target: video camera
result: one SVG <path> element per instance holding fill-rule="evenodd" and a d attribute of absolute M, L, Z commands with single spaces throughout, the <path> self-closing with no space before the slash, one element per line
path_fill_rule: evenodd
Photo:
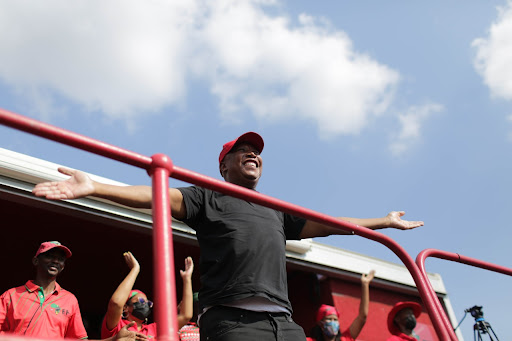
<path fill-rule="evenodd" d="M 483 318 L 482 306 L 476 306 L 476 305 L 472 307 L 465 310 L 465 312 L 469 312 L 475 319 L 479 318 Z"/>

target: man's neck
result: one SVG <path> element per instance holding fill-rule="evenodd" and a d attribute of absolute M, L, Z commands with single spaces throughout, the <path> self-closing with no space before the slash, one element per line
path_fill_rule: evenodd
<path fill-rule="evenodd" d="M 43 291 L 45 295 L 46 296 L 50 294 L 55 290 L 56 284 L 56 277 L 48 278 L 42 278 L 39 276 L 37 276 L 33 283 L 39 286 L 42 287 Z"/>
<path fill-rule="evenodd" d="M 255 190 L 257 186 L 258 182 L 258 181 L 241 180 L 237 181 L 228 177 L 225 177 L 224 179 L 225 181 L 239 186 L 244 187 L 248 189 Z"/>
<path fill-rule="evenodd" d="M 248 183 L 242 183 L 230 182 L 230 183 L 246 188 L 251 190 L 255 190 L 256 188 L 256 184 Z"/>

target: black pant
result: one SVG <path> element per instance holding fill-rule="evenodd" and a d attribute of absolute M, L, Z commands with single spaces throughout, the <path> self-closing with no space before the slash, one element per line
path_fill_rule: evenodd
<path fill-rule="evenodd" d="M 299 341 L 304 341 L 306 337 L 302 328 L 294 322 L 289 314 L 281 313 L 255 312 L 237 308 L 222 306 L 216 306 L 211 308 L 200 317 L 200 337 L 201 341 Z"/>

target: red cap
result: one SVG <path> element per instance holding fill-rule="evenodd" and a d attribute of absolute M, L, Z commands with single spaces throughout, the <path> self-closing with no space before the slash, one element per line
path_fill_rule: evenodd
<path fill-rule="evenodd" d="M 40 246 L 35 255 L 35 257 L 39 256 L 42 253 L 44 253 L 54 248 L 58 248 L 63 250 L 66 254 L 66 258 L 70 258 L 72 255 L 71 251 L 68 248 L 57 241 L 50 241 L 46 242 L 43 242 Z"/>
<path fill-rule="evenodd" d="M 420 316 L 422 311 L 420 304 L 410 301 L 404 302 L 398 302 L 391 310 L 388 315 L 387 322 L 388 329 L 392 335 L 399 335 L 400 331 L 394 322 L 394 319 L 397 313 L 406 308 L 412 308 L 414 314 L 417 319 Z"/>
<path fill-rule="evenodd" d="M 332 315 L 336 315 L 339 319 L 339 314 L 336 308 L 333 306 L 322 304 L 318 310 L 317 313 L 316 318 L 316 322 L 318 322 L 322 320 L 325 316 Z"/>
<path fill-rule="evenodd" d="M 141 294 L 146 295 L 141 291 L 136 289 L 132 289 L 130 292 L 129 296 L 126 303 L 127 305 L 129 300 L 130 302 L 130 299 L 139 294 Z"/>
<path fill-rule="evenodd" d="M 138 294 L 142 294 L 145 295 L 142 291 L 135 289 L 131 290 L 128 300 L 129 299 L 130 299 L 136 295 Z"/>
<path fill-rule="evenodd" d="M 228 154 L 235 145 L 242 142 L 247 142 L 254 146 L 261 153 L 263 149 L 264 145 L 264 141 L 260 135 L 254 132 L 247 132 L 236 139 L 232 141 L 225 143 L 221 152 L 219 156 L 219 165 L 224 158 L 226 154 Z"/>

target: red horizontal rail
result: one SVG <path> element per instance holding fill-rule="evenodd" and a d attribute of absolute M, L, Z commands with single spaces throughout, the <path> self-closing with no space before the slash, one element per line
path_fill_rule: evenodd
<path fill-rule="evenodd" d="M 417 257 L 416 262 L 422 272 L 425 272 L 425 264 L 426 258 L 431 257 L 448 260 L 469 265 L 480 268 L 500 273 L 507 275 L 512 276 L 512 269 L 484 261 L 454 253 L 435 249 L 426 249 L 419 253 Z"/>
<path fill-rule="evenodd" d="M 437 333 L 441 340 L 449 340 L 448 333 L 442 319 L 441 315 L 431 297 L 429 291 L 428 282 L 414 261 L 400 245 L 389 237 L 381 233 L 311 210 L 235 185 L 175 166 L 169 161 L 168 163 L 160 162 L 155 166 L 152 159 L 108 144 L 31 119 L 0 109 L 0 123 L 27 132 L 113 159 L 145 169 L 150 170 L 154 167 L 166 168 L 169 172 L 169 176 L 245 200 L 321 223 L 379 242 L 387 247 L 398 256 L 411 274 Z M 171 308 L 173 314 L 175 315 L 175 310 Z M 161 217 L 157 219 L 166 219 L 166 217 Z M 161 207 L 162 212 L 167 210 Z"/>
<path fill-rule="evenodd" d="M 109 144 L 60 128 L 17 114 L 8 111 L 0 108 L 0 123 L 7 126 L 35 135 L 80 149 L 144 169 L 149 170 L 152 162 L 151 158 L 140 154 L 117 147 L 113 145 Z"/>

